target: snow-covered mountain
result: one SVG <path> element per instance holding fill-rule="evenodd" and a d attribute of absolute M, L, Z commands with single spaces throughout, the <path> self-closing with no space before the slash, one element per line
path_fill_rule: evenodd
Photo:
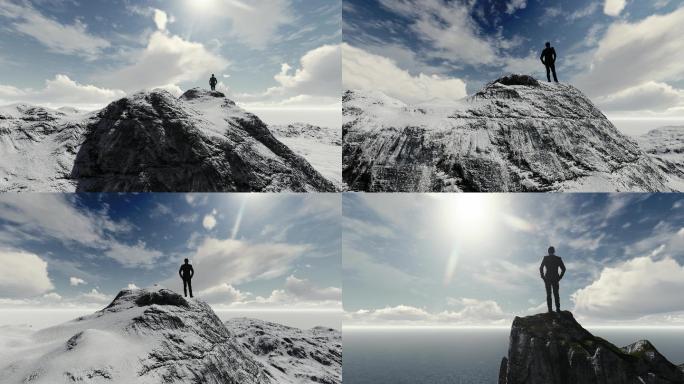
<path fill-rule="evenodd" d="M 639 146 L 655 160 L 662 170 L 671 180 L 671 184 L 679 191 L 684 191 L 684 126 L 667 126 L 651 130 L 638 138 Z"/>
<path fill-rule="evenodd" d="M 335 191 L 335 187 L 305 160 L 272 135 L 267 126 L 256 116 L 238 107 L 221 93 L 197 88 L 186 91 L 179 99 L 164 90 L 145 91 L 115 101 L 100 111 L 84 114 L 72 109 L 53 110 L 25 105 L 2 107 L 0 114 L 0 191 L 213 191 Z"/>
<path fill-rule="evenodd" d="M 226 326 L 240 343 L 248 349 L 252 357 L 263 364 L 269 374 L 277 383 L 300 383 L 313 382 L 327 384 L 340 383 L 342 376 L 342 346 L 341 333 L 333 329 L 320 327 L 309 330 L 303 330 L 269 322 L 254 319 L 238 318 L 226 322 Z"/>
<path fill-rule="evenodd" d="M 451 102 L 446 101 L 409 105 L 378 92 L 348 91 L 343 95 L 343 180 L 351 190 L 372 191 L 669 191 L 674 188 L 660 167 L 635 142 L 619 132 L 595 105 L 576 88 L 566 84 L 543 83 L 525 75 L 509 75 L 488 84 L 473 96 Z"/>
<path fill-rule="evenodd" d="M 321 173 L 324 177 L 333 182 L 339 190 L 342 186 L 342 143 L 341 132 L 339 128 L 322 127 L 304 123 L 295 123 L 287 125 L 271 125 L 269 128 L 276 138 L 286 145 L 296 153 L 309 161 L 315 169 Z"/>
<path fill-rule="evenodd" d="M 35 332 L 21 342 L 14 340 L 10 349 L 1 354 L 0 373 L 3 383 L 41 383 L 49 384 L 67 382 L 98 383 L 203 383 L 207 384 L 328 383 L 341 383 L 341 363 L 337 357 L 340 352 L 339 332 L 327 331 L 319 335 L 316 330 L 307 332 L 247 319 L 234 320 L 224 325 L 207 304 L 197 299 L 187 299 L 169 290 L 155 288 L 149 289 L 123 290 L 105 309 L 60 325 Z M 302 350 L 300 344 L 307 343 L 306 353 L 296 353 L 290 359 L 273 359 L 282 370 L 274 373 L 270 358 L 254 352 L 247 340 L 286 340 L 295 335 L 300 335 L 295 346 L 275 350 L 289 352 Z M 268 329 L 269 339 L 258 339 L 265 334 L 263 329 Z"/>

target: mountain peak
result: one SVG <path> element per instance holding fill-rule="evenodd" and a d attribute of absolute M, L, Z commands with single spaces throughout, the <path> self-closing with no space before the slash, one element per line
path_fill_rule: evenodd
<path fill-rule="evenodd" d="M 499 384 L 532 384 L 607 383 L 620 384 L 643 383 L 650 384 L 684 382 L 684 372 L 661 355 L 649 341 L 643 340 L 623 348 L 619 348 L 605 340 L 592 334 L 581 326 L 574 318 L 570 312 L 565 311 L 558 313 L 547 313 L 524 317 L 515 317 L 511 329 L 508 356 L 502 359 L 499 377 Z"/>
<path fill-rule="evenodd" d="M 635 142 L 620 132 L 581 90 L 567 84 L 540 82 L 527 75 L 507 75 L 489 83 L 474 95 L 452 103 L 409 105 L 391 100 L 382 94 L 355 91 L 345 93 L 343 100 L 343 177 L 350 190 L 373 192 L 490 192 L 573 191 L 581 192 L 670 191 L 669 180 L 651 157 L 641 150 Z"/>
<path fill-rule="evenodd" d="M 170 290 L 157 286 L 152 288 L 140 289 L 126 289 L 119 292 L 114 299 L 104 310 L 115 310 L 126 309 L 134 307 L 144 307 L 153 305 L 172 306 L 190 308 L 190 304 L 186 298 L 179 294 Z"/>
<path fill-rule="evenodd" d="M 188 90 L 183 93 L 180 97 L 180 99 L 187 100 L 192 100 L 202 98 L 224 98 L 226 97 L 224 93 L 217 91 L 208 90 L 200 87 L 196 87 Z"/>

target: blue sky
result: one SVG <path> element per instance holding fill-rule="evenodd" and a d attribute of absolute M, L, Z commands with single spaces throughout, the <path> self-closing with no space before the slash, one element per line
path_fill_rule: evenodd
<path fill-rule="evenodd" d="M 218 88 L 247 107 L 304 110 L 339 109 L 340 79 L 341 1 L 323 0 L 155 0 L 141 1 L 119 0 L 1 0 L 0 9 L 0 104 L 24 101 L 58 107 L 64 105 L 86 108 L 95 108 L 121 96 L 144 88 L 165 87 L 176 94 L 195 86 L 207 87 L 210 74 L 215 72 L 220 82 Z"/>
<path fill-rule="evenodd" d="M 549 245 L 554 245 L 568 268 L 566 276 L 561 282 L 561 305 L 588 324 L 659 325 L 684 325 L 684 302 L 680 296 L 684 285 L 684 200 L 677 194 L 551 194 L 536 195 L 516 194 L 402 194 L 382 195 L 344 194 L 343 199 L 343 255 L 345 324 L 372 326 L 405 325 L 455 326 L 466 325 L 509 325 L 514 316 L 546 311 L 544 286 L 537 269 Z"/>
<path fill-rule="evenodd" d="M 144 287 L 159 283 L 178 292 L 183 290 L 177 270 L 185 257 L 189 258 L 196 272 L 193 284 L 195 294 L 218 309 L 333 310 L 341 305 L 340 244 L 340 196 L 331 194 L 304 195 L 210 194 L 39 194 L 25 195 L 3 194 L 0 198 L 0 263 L 4 266 L 0 281 L 0 309 L 47 308 L 102 308 L 122 289 L 132 285 Z"/>
<path fill-rule="evenodd" d="M 586 0 L 570 1 L 548 0 L 350 0 L 344 2 L 343 17 L 344 23 L 343 86 L 347 88 L 370 88 L 382 90 L 397 98 L 410 102 L 427 101 L 434 98 L 454 98 L 475 92 L 488 82 L 510 72 L 529 74 L 545 81 L 545 69 L 538 59 L 545 42 L 550 40 L 558 53 L 557 69 L 560 80 L 577 86 L 598 103 L 609 116 L 615 118 L 682 118 L 684 114 L 684 65 L 680 65 L 684 57 L 684 2 L 677 0 L 640 1 L 634 0 Z"/>

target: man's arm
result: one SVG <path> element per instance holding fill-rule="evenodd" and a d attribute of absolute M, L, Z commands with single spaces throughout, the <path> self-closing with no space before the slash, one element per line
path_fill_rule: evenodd
<path fill-rule="evenodd" d="M 543 260 L 539 268 L 540 275 L 543 280 L 544 278 L 544 268 L 545 264 Z"/>
<path fill-rule="evenodd" d="M 554 48 L 552 48 L 552 62 L 555 62 L 556 60 L 556 52 Z"/>
<path fill-rule="evenodd" d="M 560 273 L 559 279 L 562 279 L 566 271 L 566 268 L 561 258 L 560 260 L 560 264 L 559 266 L 561 270 L 561 275 Z"/>
<path fill-rule="evenodd" d="M 544 52 L 543 50 L 540 56 L 540 59 L 543 64 L 545 64 L 544 57 Z"/>
<path fill-rule="evenodd" d="M 182 268 L 183 270 L 182 266 L 180 267 L 178 272 L 180 277 L 182 278 L 183 277 L 182 274 Z"/>
<path fill-rule="evenodd" d="M 194 270 L 192 266 L 191 265 L 189 269 L 190 271 L 190 277 L 191 279 L 194 275 Z"/>

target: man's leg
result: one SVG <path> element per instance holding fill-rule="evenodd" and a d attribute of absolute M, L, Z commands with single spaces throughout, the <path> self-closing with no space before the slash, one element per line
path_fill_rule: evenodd
<path fill-rule="evenodd" d="M 559 291 L 559 283 L 558 281 L 554 281 L 552 286 L 553 290 L 556 307 L 557 312 L 560 312 L 560 308 Z"/>
<path fill-rule="evenodd" d="M 191 298 L 193 297 L 191 282 L 191 281 L 189 278 L 187 281 L 189 293 Z"/>
<path fill-rule="evenodd" d="M 187 297 L 187 288 L 188 280 L 184 279 L 183 280 L 183 286 L 184 292 L 184 296 Z"/>
<path fill-rule="evenodd" d="M 549 282 L 545 280 L 544 279 L 545 285 L 547 302 L 548 312 L 552 312 L 551 286 Z"/>
<path fill-rule="evenodd" d="M 550 66 L 548 65 L 544 66 L 546 67 L 546 71 L 547 79 L 550 83 L 551 82 L 550 71 Z"/>
<path fill-rule="evenodd" d="M 558 81 L 555 68 L 555 63 L 553 64 L 551 64 L 551 70 L 553 74 L 553 77 L 555 82 L 559 82 Z"/>

